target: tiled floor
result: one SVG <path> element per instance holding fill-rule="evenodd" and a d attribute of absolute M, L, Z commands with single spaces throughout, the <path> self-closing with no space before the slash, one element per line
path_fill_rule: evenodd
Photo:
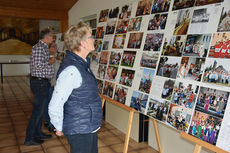
<path fill-rule="evenodd" d="M 65 137 L 57 137 L 54 133 L 52 139 L 46 140 L 42 145 L 34 146 L 27 146 L 23 145 L 25 137 L 25 131 L 32 109 L 32 103 L 33 101 L 32 94 L 29 87 L 29 81 L 27 77 L 4 77 L 4 83 L 0 85 L 0 153 L 66 153 L 70 152 L 70 148 Z M 104 121 L 102 127 L 100 130 L 98 136 L 99 153 L 120 153 L 123 151 L 123 147 L 125 136 L 124 134 L 109 124 Z M 150 147 L 145 143 L 138 143 L 131 139 L 130 139 L 128 151 L 130 153 L 158 153 L 154 149 Z M 45 129 L 43 129 L 44 132 L 49 132 Z"/>

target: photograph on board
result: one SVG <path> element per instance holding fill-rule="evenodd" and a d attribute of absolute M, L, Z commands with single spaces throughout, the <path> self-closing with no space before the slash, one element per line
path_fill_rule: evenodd
<path fill-rule="evenodd" d="M 218 59 L 208 58 L 206 59 L 205 68 L 205 72 L 203 76 L 203 82 L 217 85 L 226 86 L 230 87 L 230 73 L 229 60 L 227 59 Z"/>
<path fill-rule="evenodd" d="M 167 56 L 176 56 L 180 57 L 181 56 L 183 51 L 185 47 L 185 44 L 186 36 L 172 36 L 170 37 L 165 37 L 165 39 L 162 51 L 162 55 Z"/>
<path fill-rule="evenodd" d="M 182 55 L 185 56 L 204 57 L 206 57 L 208 52 L 209 47 L 211 38 L 212 38 L 212 35 L 210 34 L 195 34 L 193 35 L 188 35 L 186 40 L 185 47 L 185 48 Z"/>
<path fill-rule="evenodd" d="M 156 119 L 161 121 L 166 122 L 169 109 L 170 103 L 171 102 L 161 99 L 150 98 L 147 108 L 147 115 L 152 117 Z"/>
<path fill-rule="evenodd" d="M 199 87 L 199 86 L 186 82 L 182 82 L 176 81 L 175 85 L 174 86 L 172 101 L 172 103 L 174 103 L 176 104 L 184 107 L 193 109 L 194 108 L 197 95 Z"/>
<path fill-rule="evenodd" d="M 143 50 L 146 51 L 160 51 L 161 47 L 164 34 L 162 33 L 154 33 L 152 34 L 147 34 L 144 47 Z"/>
<path fill-rule="evenodd" d="M 123 104 L 125 104 L 126 100 L 127 92 L 128 94 L 128 89 L 124 87 L 116 85 L 115 93 L 114 96 L 114 100 L 119 102 Z"/>
<path fill-rule="evenodd" d="M 142 55 L 140 63 L 141 68 L 142 67 L 152 68 L 154 69 L 156 68 L 159 56 L 159 53 L 157 52 L 143 52 Z"/>
<path fill-rule="evenodd" d="M 168 14 L 167 13 L 165 14 L 155 14 L 150 16 L 150 19 L 148 25 L 148 30 L 164 30 L 165 28 Z"/>
<path fill-rule="evenodd" d="M 205 58 L 188 57 L 182 57 L 181 63 L 179 67 L 178 74 L 177 72 L 177 77 L 180 78 L 192 80 L 197 81 L 201 81 L 201 79 L 204 69 Z"/>

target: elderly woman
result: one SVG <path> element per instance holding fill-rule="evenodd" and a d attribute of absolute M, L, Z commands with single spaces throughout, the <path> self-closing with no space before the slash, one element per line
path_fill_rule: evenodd
<path fill-rule="evenodd" d="M 55 126 L 56 135 L 60 136 L 64 134 L 67 138 L 71 148 L 71 153 L 98 153 L 97 138 L 97 132 L 101 126 L 102 118 L 102 106 L 100 98 L 98 94 L 97 82 L 89 66 L 89 60 L 87 56 L 90 52 L 94 50 L 94 40 L 91 34 L 91 30 L 89 26 L 81 22 L 76 26 L 71 26 L 65 34 L 64 38 L 65 44 L 67 48 L 66 55 L 58 71 L 56 84 L 52 98 L 49 105 L 49 114 L 51 119 L 51 123 Z"/>

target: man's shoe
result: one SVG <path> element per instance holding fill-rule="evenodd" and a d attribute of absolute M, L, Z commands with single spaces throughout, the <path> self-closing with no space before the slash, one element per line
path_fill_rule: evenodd
<path fill-rule="evenodd" d="M 45 140 L 41 140 L 36 138 L 37 139 L 34 139 L 30 141 L 25 141 L 24 144 L 25 145 L 27 146 L 38 145 L 42 144 L 44 141 Z"/>
<path fill-rule="evenodd" d="M 37 137 L 39 139 L 48 139 L 52 137 L 53 136 L 48 134 L 42 133 L 41 136 Z"/>

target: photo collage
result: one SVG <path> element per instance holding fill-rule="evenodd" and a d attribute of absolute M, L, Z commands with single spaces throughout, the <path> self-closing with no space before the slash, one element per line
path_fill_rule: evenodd
<path fill-rule="evenodd" d="M 91 67 L 98 81 L 98 87 L 100 93 L 134 109 L 143 114 L 156 119 L 173 128 L 183 131 L 209 143 L 214 145 L 218 144 L 219 135 L 223 124 L 228 119 L 224 118 L 226 110 L 230 111 L 229 97 L 230 87 L 230 48 L 230 3 L 223 0 L 211 0 L 207 1 L 199 0 L 141 0 L 139 1 L 118 7 L 102 10 L 98 13 L 98 18 L 97 29 L 95 39 L 95 50 L 91 55 Z"/>

